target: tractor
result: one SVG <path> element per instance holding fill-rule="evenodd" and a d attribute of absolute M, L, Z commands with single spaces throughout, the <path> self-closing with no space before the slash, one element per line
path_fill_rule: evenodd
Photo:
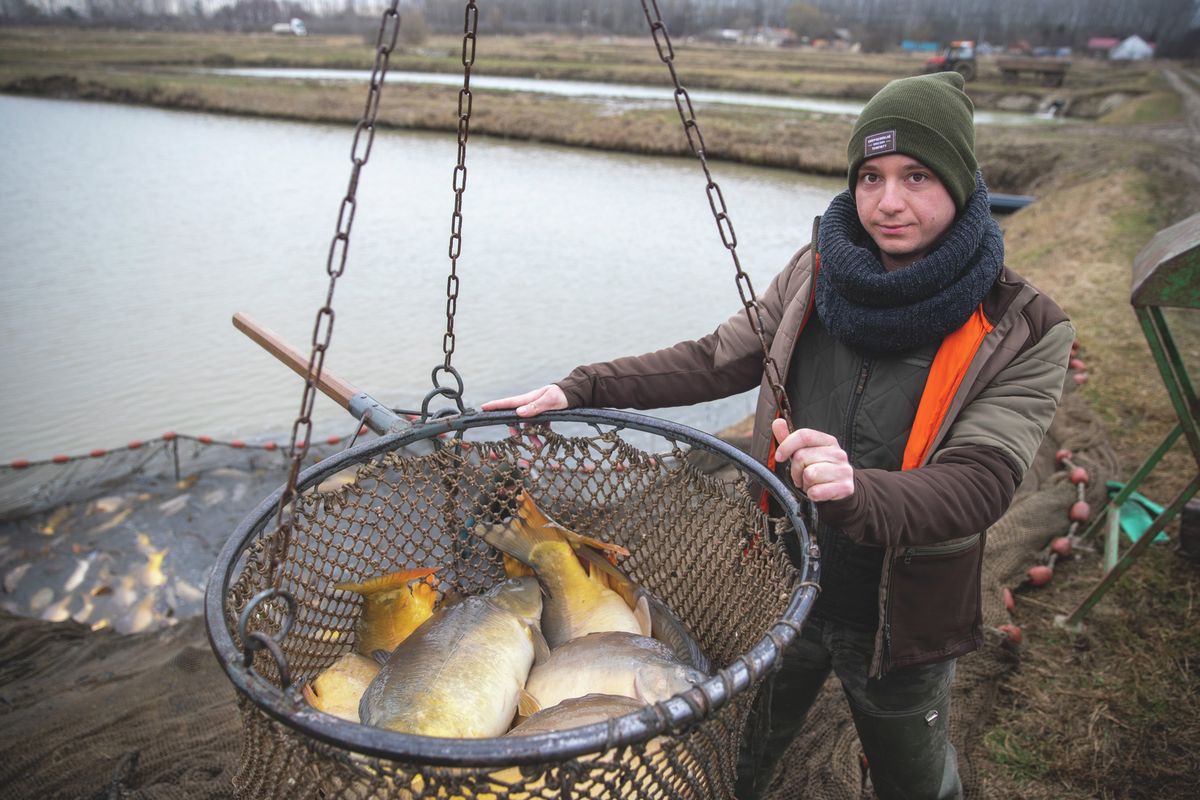
<path fill-rule="evenodd" d="M 924 71 L 928 73 L 944 71 L 955 71 L 962 75 L 964 79 L 968 81 L 973 80 L 976 74 L 976 64 L 975 45 L 974 41 L 965 40 L 961 41 L 952 41 L 948 47 L 939 55 L 930 57 L 926 62 Z"/>

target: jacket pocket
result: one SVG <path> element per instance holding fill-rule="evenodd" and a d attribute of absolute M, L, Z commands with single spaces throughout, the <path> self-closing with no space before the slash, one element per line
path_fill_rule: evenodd
<path fill-rule="evenodd" d="M 892 566 L 886 620 L 890 666 L 901 666 L 928 662 L 962 654 L 978 646 L 981 619 L 980 586 L 983 534 L 977 534 L 935 545 L 909 546 L 898 551 Z"/>

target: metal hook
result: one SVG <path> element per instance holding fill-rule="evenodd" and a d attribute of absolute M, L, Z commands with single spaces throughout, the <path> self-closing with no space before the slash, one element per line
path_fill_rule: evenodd
<path fill-rule="evenodd" d="M 433 369 L 431 377 L 434 388 L 423 398 L 420 415 L 420 423 L 424 424 L 430 420 L 429 403 L 434 397 L 443 396 L 453 400 L 457 409 L 457 414 L 465 414 L 467 410 L 464 405 L 462 396 L 464 388 L 463 380 L 457 371 L 452 367 L 440 365 Z M 438 378 L 440 372 L 449 373 L 455 380 L 457 388 L 453 388 L 440 385 Z M 433 418 L 441 418 L 455 414 L 454 409 L 444 409 L 433 415 Z"/>
<path fill-rule="evenodd" d="M 276 664 L 280 677 L 281 685 L 285 688 L 291 685 L 290 675 L 285 656 L 279 646 L 290 632 L 297 612 L 297 604 L 295 599 L 288 591 L 275 587 L 271 587 L 260 592 L 253 597 L 239 616 L 238 625 L 238 634 L 243 644 L 243 666 L 251 670 L 254 652 L 265 649 L 270 653 Z M 261 603 L 276 597 L 283 599 L 287 607 L 280 629 L 275 635 L 269 635 L 259 631 L 248 631 L 250 619 Z"/>

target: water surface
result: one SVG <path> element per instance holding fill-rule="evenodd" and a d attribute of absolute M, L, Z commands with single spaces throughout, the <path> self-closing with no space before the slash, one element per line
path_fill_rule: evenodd
<path fill-rule="evenodd" d="M 351 127 L 249 119 L 103 104 L 0 96 L 0 129 L 6 145 L 0 160 L 0 357 L 0 460 L 80 453 L 174 430 L 223 438 L 286 435 L 299 405 L 302 382 L 231 326 L 232 313 L 245 311 L 307 352 L 315 314 L 326 292 L 325 258 L 350 170 Z M 732 263 L 719 240 L 696 161 L 601 153 L 472 137 L 469 148 L 454 364 L 463 373 L 469 405 L 557 380 L 580 363 L 650 350 L 707 333 L 739 307 Z M 333 344 L 325 367 L 388 404 L 416 407 L 430 387 L 430 372 L 442 359 L 455 142 L 452 134 L 380 133 L 363 174 L 346 273 L 336 285 Z M 811 222 L 843 184 L 785 171 L 717 163 L 713 165 L 735 224 L 742 261 L 759 292 L 810 234 Z M 750 394 L 668 413 L 663 416 L 709 430 L 737 421 L 752 410 Z M 339 407 L 322 397 L 317 404 L 317 434 L 348 433 L 354 425 Z"/>
<path fill-rule="evenodd" d="M 471 88 L 487 91 L 518 91 L 579 98 L 586 97 L 638 101 L 657 101 L 670 106 L 674 105 L 673 88 L 666 84 L 659 86 L 497 76 L 472 73 Z M 804 111 L 857 117 L 864 106 L 863 102 L 831 99 L 689 88 L 688 95 L 696 105 L 717 104 Z M 207 71 L 217 74 L 268 79 L 358 81 L 365 86 L 370 78 L 370 71 L 308 68 L 226 68 Z M 1063 121 L 1052 117 L 1022 113 L 975 110 L 976 124 L 1021 125 Z M 437 85 L 461 86 L 464 78 L 460 75 L 416 72 L 388 71 L 385 82 Z"/>

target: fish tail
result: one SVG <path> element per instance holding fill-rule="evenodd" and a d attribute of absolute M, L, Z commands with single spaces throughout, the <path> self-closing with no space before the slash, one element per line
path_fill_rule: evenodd
<path fill-rule="evenodd" d="M 502 553 L 526 566 L 531 566 L 532 554 L 535 546 L 543 542 L 560 540 L 545 529 L 532 527 L 519 517 L 515 517 L 506 523 L 483 526 L 480 536 L 490 545 Z"/>
<path fill-rule="evenodd" d="M 338 590 L 353 592 L 364 596 L 383 591 L 392 590 L 406 586 L 410 582 L 417 579 L 426 579 L 438 570 L 437 566 L 417 569 L 398 571 L 366 580 L 360 583 L 346 582 L 336 584 L 334 588 Z"/>
<path fill-rule="evenodd" d="M 529 527 L 543 532 L 544 540 L 560 539 L 566 541 L 576 550 L 585 545 L 603 551 L 628 556 L 630 551 L 620 545 L 607 542 L 575 532 L 561 525 L 546 515 L 534 502 L 529 492 L 524 490 L 517 516 Z"/>
<path fill-rule="evenodd" d="M 502 553 L 504 568 L 506 577 L 511 578 L 535 575 L 533 570 L 526 564 L 510 556 L 506 553 Z"/>

